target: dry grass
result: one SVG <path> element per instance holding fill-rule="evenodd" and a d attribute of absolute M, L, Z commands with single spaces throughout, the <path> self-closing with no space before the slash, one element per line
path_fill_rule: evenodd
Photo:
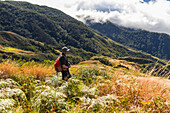
<path fill-rule="evenodd" d="M 76 74 L 79 69 L 80 68 L 85 67 L 92 68 L 96 67 L 94 68 L 104 69 L 105 68 L 99 61 L 89 60 L 87 61 L 83 61 L 76 65 L 73 65 L 70 69 L 70 71 L 74 74 Z"/>
<path fill-rule="evenodd" d="M 144 96 L 146 101 L 147 101 L 152 98 L 158 96 L 163 96 L 166 100 L 170 101 L 170 81 L 167 79 L 162 79 L 154 77 L 149 77 L 145 78 L 143 77 L 139 77 L 136 79 L 140 86 L 138 87 L 141 89 L 139 89 L 141 93 L 140 92 L 140 96 L 144 98 Z"/>
<path fill-rule="evenodd" d="M 8 60 L 8 61 L 1 63 L 0 64 L 0 71 L 2 71 L 4 75 L 17 74 L 21 71 L 20 70 L 18 64 L 17 64 L 14 62 L 12 62 Z"/>
<path fill-rule="evenodd" d="M 137 108 L 144 109 L 141 111 L 148 112 L 153 112 L 153 111 L 157 113 L 162 112 L 169 112 L 170 104 L 169 106 L 170 98 L 170 85 L 169 80 L 165 79 L 158 79 L 154 77 L 146 77 L 148 78 L 142 77 L 138 77 L 114 75 L 111 81 L 109 83 L 109 81 L 102 85 L 98 86 L 99 92 L 97 95 L 100 96 L 105 96 L 109 94 L 112 94 L 116 96 L 120 100 L 120 104 L 119 108 L 122 110 L 128 110 L 139 109 Z"/>
<path fill-rule="evenodd" d="M 49 76 L 53 75 L 55 72 L 54 67 L 52 66 L 46 66 L 42 64 L 38 64 L 34 65 L 30 64 L 26 64 L 22 65 L 20 69 L 21 69 L 21 73 L 23 73 L 25 75 L 33 75 L 36 79 L 40 79 L 41 80 L 46 77 Z"/>
<path fill-rule="evenodd" d="M 41 80 L 48 76 L 50 76 L 55 73 L 55 71 L 53 65 L 52 66 L 48 66 L 41 64 L 37 64 L 34 62 L 28 62 L 21 65 L 21 64 L 14 61 L 6 60 L 8 61 L 6 61 L 2 63 L 0 63 L 0 71 L 4 73 L 2 74 L 8 76 L 12 74 L 18 75 L 18 74 L 23 76 L 30 75 L 37 79 L 40 79 Z"/>
<path fill-rule="evenodd" d="M 90 60 L 91 61 L 85 61 L 80 63 L 79 65 L 73 66 L 73 69 L 76 73 L 80 67 L 92 67 L 101 68 L 99 67 L 105 68 L 105 69 L 109 74 L 113 75 L 112 78 L 111 82 L 108 82 L 107 84 L 100 86 L 99 85 L 100 92 L 99 96 L 110 94 L 117 94 L 117 96 L 121 95 L 122 96 L 127 96 L 133 89 L 136 90 L 136 94 L 141 98 L 146 101 L 148 101 L 152 99 L 154 97 L 160 96 L 164 97 L 167 101 L 170 101 L 170 80 L 169 80 L 166 78 L 164 78 L 149 76 L 146 74 L 141 73 L 140 70 L 134 69 L 136 68 L 131 65 L 130 66 L 124 62 L 117 60 L 112 60 L 112 62 L 116 62 L 116 64 L 119 64 L 120 62 L 129 67 L 130 67 L 129 70 L 122 68 L 115 68 L 117 69 L 108 66 L 104 66 L 100 63 L 98 61 L 94 61 Z M 120 84 L 125 84 L 121 86 L 120 85 Z"/>
<path fill-rule="evenodd" d="M 135 95 L 141 98 L 147 102 L 155 97 L 160 96 L 164 98 L 169 102 L 170 102 L 170 81 L 167 79 L 161 79 L 154 77 L 134 77 L 127 75 L 129 76 L 121 76 L 117 75 L 116 77 L 114 74 L 114 76 L 111 81 L 111 82 L 99 87 L 100 91 L 100 93 L 99 95 L 115 94 L 118 96 L 124 96 L 124 97 L 132 95 L 131 94 L 135 93 Z M 136 92 L 133 92 L 134 91 Z"/>
<path fill-rule="evenodd" d="M 169 103 L 170 101 L 170 80 L 166 78 L 157 77 L 149 76 L 146 74 L 141 73 L 139 70 L 135 70 L 132 66 L 129 70 L 122 68 L 107 68 L 107 71 L 111 69 L 115 71 L 109 71 L 110 74 L 112 74 L 112 79 L 107 83 L 98 87 L 98 89 L 100 89 L 99 95 L 101 96 L 109 94 L 113 94 L 123 99 L 127 98 L 131 98 L 130 102 L 135 105 L 140 104 L 143 102 L 148 104 L 150 102 L 154 100 L 155 98 L 160 97 L 164 99 L 164 101 Z M 111 72 L 113 73 L 110 73 Z"/>

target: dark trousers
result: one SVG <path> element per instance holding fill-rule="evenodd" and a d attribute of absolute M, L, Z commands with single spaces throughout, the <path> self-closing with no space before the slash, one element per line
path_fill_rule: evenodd
<path fill-rule="evenodd" d="M 71 78 L 71 73 L 70 75 L 69 69 L 62 71 L 62 80 L 69 80 L 67 79 Z"/>

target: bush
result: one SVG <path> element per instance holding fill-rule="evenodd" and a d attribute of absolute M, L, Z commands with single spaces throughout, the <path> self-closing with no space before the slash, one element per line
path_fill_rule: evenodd
<path fill-rule="evenodd" d="M 15 89 L 5 88 L 6 89 L 1 89 L 0 92 L 0 98 L 3 99 L 14 99 L 14 100 L 22 105 L 24 105 L 27 100 L 25 93 L 21 90 L 16 88 Z"/>
<path fill-rule="evenodd" d="M 96 68 L 80 68 L 76 75 L 81 79 L 79 80 L 83 80 L 84 81 L 84 85 L 85 84 L 88 86 L 93 83 L 95 83 L 96 79 L 97 81 L 97 76 L 101 76 L 105 78 L 108 77 L 109 77 L 107 73 L 104 71 L 102 71 Z"/>
<path fill-rule="evenodd" d="M 11 88 L 17 88 L 21 87 L 18 83 L 11 79 L 7 79 L 5 80 L 1 79 L 0 82 L 0 89 L 4 88 L 8 88 L 6 87 Z"/>
<path fill-rule="evenodd" d="M 62 78 L 58 76 L 54 76 L 52 77 L 46 77 L 45 82 L 45 84 L 50 85 L 56 88 L 57 87 L 62 86 L 60 85 L 64 82 L 62 82 Z"/>
<path fill-rule="evenodd" d="M 11 112 L 12 113 L 14 106 L 15 108 L 16 101 L 13 99 L 0 99 L 0 111 L 3 112 L 7 113 Z"/>
<path fill-rule="evenodd" d="M 18 83 L 11 79 L 2 80 L 1 78 L 0 83 L 0 111 L 8 112 L 12 112 L 14 108 L 14 107 L 21 106 L 19 105 L 24 106 L 26 104 L 27 100 L 27 98 L 24 92 L 20 89 L 21 87 Z"/>
<path fill-rule="evenodd" d="M 92 98 L 94 99 L 86 98 L 84 97 L 80 98 L 81 106 L 85 106 L 83 107 L 88 109 L 85 109 L 89 111 L 87 112 L 100 112 L 98 111 L 102 112 L 106 112 L 107 109 L 107 112 L 110 108 L 111 110 L 113 106 L 116 107 L 119 105 L 119 101 L 115 95 L 106 95 L 108 96 L 103 96 L 96 99 Z"/>
<path fill-rule="evenodd" d="M 38 86 L 40 87 L 36 87 L 34 91 L 34 97 L 31 99 L 32 105 L 33 108 L 41 112 L 53 111 L 60 112 L 66 112 L 69 108 L 68 104 L 65 102 L 66 96 L 66 95 L 60 92 L 57 92 L 53 87 L 45 86 Z"/>
<path fill-rule="evenodd" d="M 85 85 L 84 85 L 82 81 L 78 80 L 79 79 L 70 78 L 68 81 L 68 82 L 63 83 L 61 87 L 59 87 L 59 91 L 64 92 L 62 93 L 67 94 L 68 98 L 72 99 L 73 101 L 75 98 L 84 97 L 82 96 L 90 97 L 94 97 L 96 93 L 97 88 L 96 90 L 96 88 L 91 88 L 91 89 Z"/>

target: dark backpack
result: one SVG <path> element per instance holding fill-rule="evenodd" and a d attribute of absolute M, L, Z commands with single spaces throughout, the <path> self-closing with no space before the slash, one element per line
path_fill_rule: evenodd
<path fill-rule="evenodd" d="M 61 72 L 63 70 L 61 66 L 60 59 L 62 57 L 58 57 L 55 62 L 54 65 L 56 72 Z"/>

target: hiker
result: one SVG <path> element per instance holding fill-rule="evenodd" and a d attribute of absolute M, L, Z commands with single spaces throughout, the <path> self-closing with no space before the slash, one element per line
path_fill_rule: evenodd
<path fill-rule="evenodd" d="M 70 75 L 69 69 L 71 66 L 70 62 L 68 62 L 67 55 L 66 55 L 69 51 L 71 49 L 66 48 L 68 47 L 63 47 L 62 49 L 62 53 L 60 55 L 60 61 L 62 69 L 61 73 L 62 71 L 62 80 L 69 80 L 67 79 L 71 78 L 71 73 Z"/>

